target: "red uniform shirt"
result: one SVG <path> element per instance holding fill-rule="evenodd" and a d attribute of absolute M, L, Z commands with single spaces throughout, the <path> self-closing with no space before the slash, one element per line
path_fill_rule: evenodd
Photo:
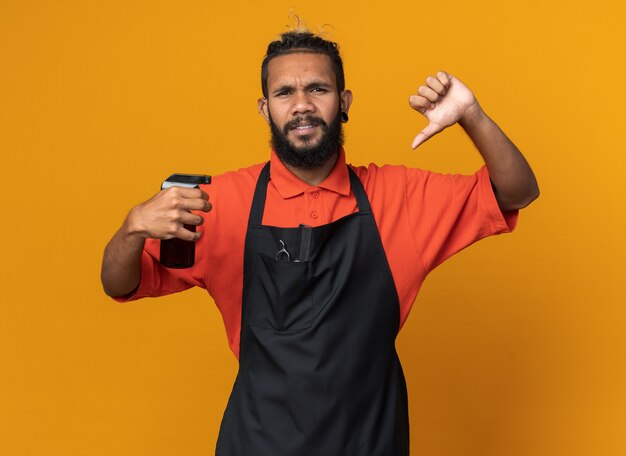
<path fill-rule="evenodd" d="M 511 231 L 515 227 L 518 213 L 514 211 L 502 213 L 497 204 L 486 167 L 471 176 L 434 173 L 402 166 L 378 166 L 371 164 L 367 167 L 352 167 L 360 179 L 368 196 L 398 293 L 400 305 L 400 328 L 404 324 L 419 290 L 428 272 L 455 253 L 476 241 L 487 236 Z M 121 301 L 165 295 L 198 286 L 208 290 L 222 314 L 231 350 L 238 358 L 243 284 L 243 253 L 249 213 L 257 180 L 264 163 L 214 177 L 210 185 L 202 187 L 209 195 L 214 210 L 204 215 L 205 223 L 198 228 L 204 235 L 197 241 L 195 266 L 188 269 L 166 269 L 159 264 L 159 241 L 151 239 L 146 241 L 142 259 L 142 273 L 139 287 L 131 297 L 117 299 Z M 317 186 L 312 186 L 300 180 L 287 169 L 273 151 L 271 157 L 271 179 L 268 185 L 263 225 L 296 227 L 302 224 L 317 226 L 330 223 L 357 210 L 355 198 L 351 191 L 344 151 L 341 150 L 337 163 L 327 178 Z"/>

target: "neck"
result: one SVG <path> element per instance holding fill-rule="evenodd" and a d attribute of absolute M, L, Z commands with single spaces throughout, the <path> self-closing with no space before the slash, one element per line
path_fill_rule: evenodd
<path fill-rule="evenodd" d="M 312 186 L 316 186 L 323 182 L 330 173 L 335 165 L 339 154 L 336 153 L 320 167 L 313 169 L 305 169 L 294 167 L 285 163 L 285 166 L 296 176 L 301 180 Z"/>

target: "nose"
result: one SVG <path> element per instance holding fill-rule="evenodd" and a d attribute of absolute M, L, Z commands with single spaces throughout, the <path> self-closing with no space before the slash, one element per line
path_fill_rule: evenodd
<path fill-rule="evenodd" d="M 292 112 L 293 115 L 297 115 L 306 113 L 310 113 L 314 111 L 315 107 L 309 95 L 306 91 L 296 91 L 293 101 Z"/>

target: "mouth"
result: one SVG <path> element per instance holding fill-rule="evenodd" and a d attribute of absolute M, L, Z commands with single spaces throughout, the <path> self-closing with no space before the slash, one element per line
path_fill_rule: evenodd
<path fill-rule="evenodd" d="M 308 128 L 318 127 L 317 126 L 317 122 L 316 122 L 310 120 L 302 122 L 297 122 L 292 125 L 288 126 L 290 130 L 304 130 Z"/>
<path fill-rule="evenodd" d="M 291 130 L 304 131 L 309 130 L 317 126 L 316 124 L 310 123 L 304 123 L 291 127 Z"/>
<path fill-rule="evenodd" d="M 298 136 L 305 136 L 311 134 L 318 126 L 317 124 L 309 123 L 303 123 L 290 128 L 290 131 L 295 133 Z"/>
<path fill-rule="evenodd" d="M 299 116 L 294 118 L 285 125 L 283 132 L 285 136 L 289 135 L 296 139 L 303 141 L 309 141 L 312 136 L 317 136 L 325 130 L 326 126 L 322 118 L 311 115 L 309 116 Z"/>

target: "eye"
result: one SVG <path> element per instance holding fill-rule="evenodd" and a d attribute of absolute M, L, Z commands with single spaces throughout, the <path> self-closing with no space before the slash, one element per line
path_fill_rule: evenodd
<path fill-rule="evenodd" d="M 315 93 L 325 93 L 328 91 L 325 88 L 321 87 L 316 87 L 311 90 L 311 91 Z"/>
<path fill-rule="evenodd" d="M 291 94 L 291 91 L 287 90 L 284 90 L 277 93 L 276 94 L 277 97 L 283 97 L 287 96 Z"/>

